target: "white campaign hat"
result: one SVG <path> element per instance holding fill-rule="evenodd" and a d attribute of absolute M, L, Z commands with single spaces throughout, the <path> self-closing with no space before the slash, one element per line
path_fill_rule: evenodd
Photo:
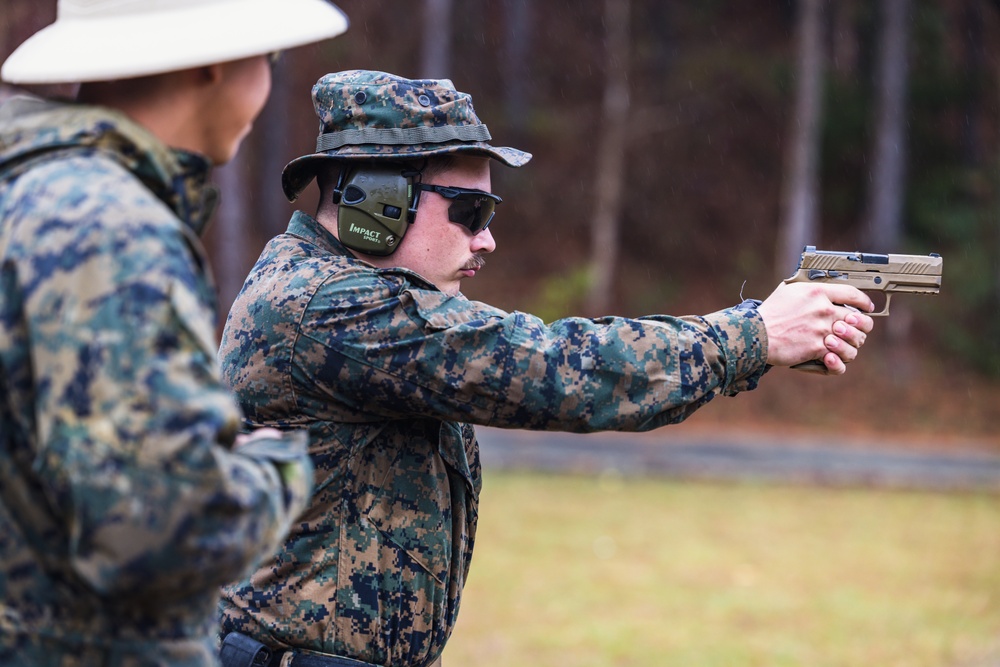
<path fill-rule="evenodd" d="M 156 74 L 238 59 L 290 48 L 336 36 L 346 31 L 348 20 L 341 10 L 326 0 L 58 0 L 56 21 L 36 33 L 17 48 L 0 69 L 0 78 L 10 83 L 27 84 L 69 83 L 112 80 Z"/>

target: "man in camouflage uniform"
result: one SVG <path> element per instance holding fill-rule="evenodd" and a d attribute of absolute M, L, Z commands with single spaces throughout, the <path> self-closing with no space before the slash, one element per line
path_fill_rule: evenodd
<path fill-rule="evenodd" d="M 342 12 L 321 0 L 204 0 L 198 3 L 164 3 L 153 0 L 60 0 L 58 20 L 29 39 L 3 64 L 2 77 L 11 83 L 82 83 L 76 104 L 17 97 L 0 110 L 0 665 L 7 667 L 82 667 L 209 666 L 218 664 L 218 586 L 242 576 L 276 548 L 310 496 L 312 474 L 304 433 L 283 434 L 273 430 L 238 437 L 242 414 L 218 376 L 215 296 L 199 234 L 213 210 L 216 194 L 206 181 L 211 164 L 229 160 L 271 89 L 268 53 L 340 34 L 347 25 Z"/>
<path fill-rule="evenodd" d="M 547 324 L 525 312 L 508 313 L 461 296 L 460 280 L 473 276 L 496 245 L 487 224 L 498 198 L 490 193 L 489 159 L 517 168 L 532 157 L 515 149 L 494 147 L 469 98 L 446 80 L 411 81 L 381 72 L 352 71 L 324 76 L 312 90 L 321 126 L 317 152 L 292 161 L 283 172 L 283 187 L 291 200 L 316 176 L 322 193 L 317 217 L 296 211 L 286 232 L 268 243 L 230 312 L 220 352 L 224 379 L 233 387 L 251 425 L 309 428 L 317 492 L 281 551 L 244 582 L 226 587 L 222 601 L 223 629 L 249 635 L 273 647 L 290 649 L 285 664 L 350 665 L 332 656 L 392 667 L 424 667 L 437 661 L 453 628 L 473 549 L 482 477 L 473 425 L 570 431 L 645 430 L 680 421 L 717 395 L 754 389 L 769 364 L 788 366 L 821 357 L 831 373 L 842 373 L 873 326 L 871 318 L 836 303 L 871 311 L 871 301 L 856 289 L 782 284 L 768 299 L 700 317 L 568 318 Z"/>

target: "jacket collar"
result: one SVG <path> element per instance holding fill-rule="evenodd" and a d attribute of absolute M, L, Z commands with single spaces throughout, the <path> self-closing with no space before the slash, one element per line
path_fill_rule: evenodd
<path fill-rule="evenodd" d="M 133 174 L 158 198 L 198 234 L 203 232 L 218 203 L 218 190 L 208 182 L 211 164 L 205 157 L 194 153 L 169 148 L 150 132 L 124 114 L 107 108 L 45 100 L 20 95 L 0 107 L 0 179 L 6 174 L 16 174 L 20 166 L 50 153 L 80 150 L 96 150 L 112 158 Z"/>
<path fill-rule="evenodd" d="M 297 209 L 293 214 L 288 226 L 287 233 L 293 235 L 309 242 L 332 254 L 355 258 L 354 254 L 348 249 L 328 230 L 312 216 Z"/>
<path fill-rule="evenodd" d="M 372 268 L 375 272 L 381 275 L 405 276 L 409 282 L 423 289 L 433 290 L 437 291 L 437 287 L 418 274 L 408 269 L 402 267 L 382 268 L 374 267 L 355 255 L 315 218 L 297 209 L 292 216 L 286 233 L 301 239 L 333 255 L 347 257 L 366 264 Z"/>

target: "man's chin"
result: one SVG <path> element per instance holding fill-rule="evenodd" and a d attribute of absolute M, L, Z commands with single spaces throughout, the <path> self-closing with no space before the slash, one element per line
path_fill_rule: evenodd
<path fill-rule="evenodd" d="M 452 281 L 444 285 L 439 285 L 438 287 L 441 292 L 450 296 L 455 296 L 460 294 L 461 288 L 461 284 L 459 280 L 455 280 L 457 281 Z"/>

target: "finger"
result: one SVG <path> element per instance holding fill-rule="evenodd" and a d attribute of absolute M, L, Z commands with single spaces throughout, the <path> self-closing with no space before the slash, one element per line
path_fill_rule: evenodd
<path fill-rule="evenodd" d="M 843 321 L 839 321 L 834 323 L 832 330 L 835 335 L 839 338 L 855 348 L 859 348 L 863 346 L 866 341 L 867 337 L 866 333 L 850 325 Z"/>
<path fill-rule="evenodd" d="M 823 362 L 827 370 L 827 374 L 832 375 L 843 375 L 846 371 L 846 365 L 838 355 L 832 352 L 828 352 L 823 358 Z"/>
<path fill-rule="evenodd" d="M 846 323 L 858 329 L 866 334 L 871 332 L 874 327 L 874 318 L 860 313 L 850 313 L 843 319 Z"/>
<path fill-rule="evenodd" d="M 862 291 L 854 287 L 847 285 L 824 285 L 822 286 L 826 295 L 833 303 L 852 306 L 865 313 L 873 312 L 875 308 L 874 302 Z"/>
<path fill-rule="evenodd" d="M 825 337 L 824 343 L 829 352 L 836 354 L 844 363 L 849 363 L 855 359 L 857 355 L 857 348 L 846 342 L 837 336 L 831 334 Z"/>

